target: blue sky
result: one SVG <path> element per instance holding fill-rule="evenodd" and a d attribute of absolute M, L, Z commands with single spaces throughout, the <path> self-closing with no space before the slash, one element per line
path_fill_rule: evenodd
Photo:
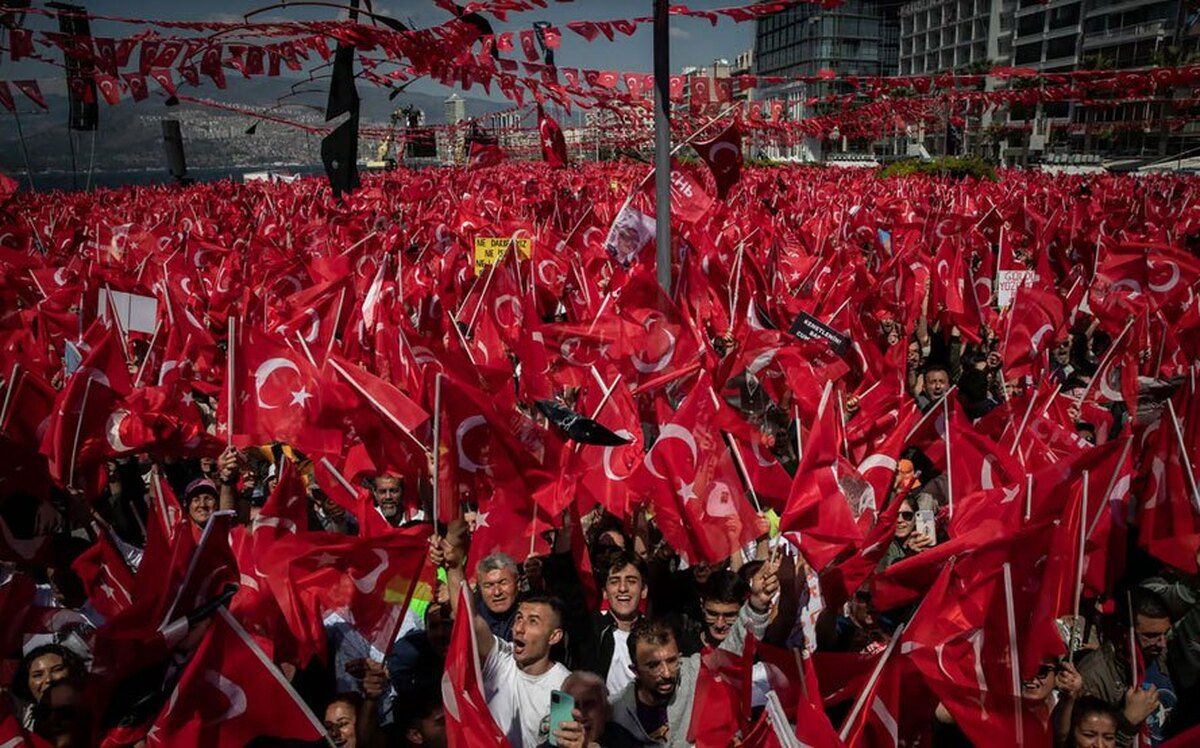
<path fill-rule="evenodd" d="M 671 70 L 675 73 L 685 66 L 710 64 L 715 58 L 732 58 L 753 45 L 754 22 L 736 24 L 723 17 L 715 28 L 703 19 L 671 17 Z M 558 66 L 567 67 L 653 72 L 651 26 L 644 25 L 631 38 L 618 34 L 612 43 L 602 36 L 590 43 L 564 27 L 562 47 L 555 53 Z M 167 2 L 160 0 L 81 0 L 88 10 L 96 14 L 165 20 L 239 20 L 248 11 L 274 3 L 237 0 L 203 0 Z M 532 22 L 544 20 L 560 26 L 571 20 L 611 20 L 652 14 L 653 0 L 581 0 L 569 4 L 551 0 L 548 9 L 510 15 L 508 24 L 490 17 L 496 32 L 527 30 Z M 374 0 L 374 10 L 423 28 L 443 22 L 449 16 L 429 0 Z M 0 79 L 40 78 L 46 91 L 61 92 L 61 71 L 42 65 L 14 65 L 6 59 L 0 63 Z M 326 7 L 278 9 L 258 16 L 255 20 L 280 19 L 304 20 L 338 18 L 339 11 Z M 121 37 L 134 34 L 138 27 L 97 21 L 93 23 L 93 35 Z M 705 10 L 741 4 L 738 0 L 687 0 L 689 8 Z M 412 86 L 411 90 L 445 96 L 449 90 L 437 84 L 423 81 Z M 30 16 L 27 25 L 39 30 L 55 30 L 51 19 Z M 483 97 L 483 90 L 477 86 L 469 95 Z M 213 93 L 211 85 L 205 85 L 205 96 Z M 237 76 L 230 77 L 231 85 L 236 85 Z"/>

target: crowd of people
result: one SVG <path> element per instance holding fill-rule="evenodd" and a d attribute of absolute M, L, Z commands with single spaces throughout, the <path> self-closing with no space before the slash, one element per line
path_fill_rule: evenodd
<path fill-rule="evenodd" d="M 0 745 L 90 745 L 585 746 L 1200 746 L 1200 335 L 1200 181 L 1179 177 L 1060 177 L 1006 171 L 997 182 L 806 168 L 745 168 L 726 200 L 673 221 L 671 292 L 657 286 L 652 231 L 613 253 L 618 216 L 654 214 L 640 165 L 522 166 L 389 172 L 339 200 L 320 181 L 16 195 L 0 207 L 0 447 L 0 645 L 5 664 Z M 478 238 L 508 238 L 509 251 L 481 259 Z"/>

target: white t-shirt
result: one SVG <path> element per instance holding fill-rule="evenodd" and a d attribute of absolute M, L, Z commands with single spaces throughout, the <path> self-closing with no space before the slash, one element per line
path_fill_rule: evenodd
<path fill-rule="evenodd" d="M 630 668 L 631 664 L 627 644 L 629 632 L 614 628 L 613 632 L 614 644 L 614 649 L 607 676 L 606 683 L 610 700 L 616 699 L 633 679 L 633 674 Z"/>
<path fill-rule="evenodd" d="M 484 694 L 491 714 L 514 748 L 535 748 L 539 743 L 539 732 L 550 711 L 550 693 L 559 688 L 571 671 L 559 663 L 554 663 L 548 671 L 538 676 L 528 675 L 519 669 L 514 658 L 511 644 L 494 636 L 494 646 L 483 665 Z"/>

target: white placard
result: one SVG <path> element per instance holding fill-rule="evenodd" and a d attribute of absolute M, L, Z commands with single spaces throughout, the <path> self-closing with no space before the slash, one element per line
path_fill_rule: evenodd
<path fill-rule="evenodd" d="M 111 294 L 111 305 L 115 312 L 122 329 L 131 332 L 154 333 L 157 319 L 157 308 L 158 300 L 154 297 L 100 289 L 98 297 L 98 315 L 105 320 L 108 316 L 109 296 Z"/>

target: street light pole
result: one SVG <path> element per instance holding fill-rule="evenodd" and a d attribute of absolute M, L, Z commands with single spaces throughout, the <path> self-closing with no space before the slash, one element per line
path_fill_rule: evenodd
<path fill-rule="evenodd" d="M 668 0 L 654 0 L 654 14 L 653 18 L 655 105 L 655 162 L 656 212 L 656 248 L 657 278 L 664 291 L 669 295 L 672 289 L 671 266 L 670 189 L 670 158 L 669 87 L 670 77 L 669 54 L 669 11 Z"/>

